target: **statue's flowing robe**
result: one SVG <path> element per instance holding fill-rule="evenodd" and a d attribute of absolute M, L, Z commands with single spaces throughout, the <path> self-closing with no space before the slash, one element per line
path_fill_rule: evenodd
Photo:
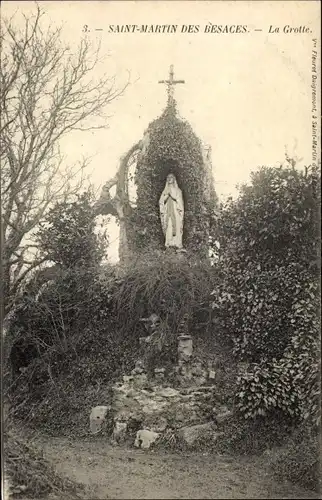
<path fill-rule="evenodd" d="M 182 248 L 183 225 L 184 211 L 184 206 L 182 192 L 178 186 L 176 180 L 175 180 L 173 184 L 167 182 L 159 200 L 160 214 L 162 227 L 165 238 L 165 247 L 171 247 Z"/>

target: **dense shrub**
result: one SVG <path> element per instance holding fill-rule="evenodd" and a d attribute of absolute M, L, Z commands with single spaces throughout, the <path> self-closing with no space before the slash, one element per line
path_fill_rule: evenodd
<path fill-rule="evenodd" d="M 276 409 L 281 410 L 299 421 L 310 416 L 317 422 L 319 417 L 318 392 L 319 371 L 318 364 L 319 330 L 318 310 L 319 306 L 318 252 L 319 246 L 318 238 L 320 195 L 318 191 L 319 175 L 317 171 L 307 169 L 305 173 L 290 166 L 278 168 L 262 168 L 252 175 L 251 185 L 242 187 L 237 201 L 230 200 L 222 207 L 216 224 L 217 238 L 220 244 L 220 260 L 222 272 L 222 280 L 213 292 L 213 309 L 221 323 L 223 335 L 230 339 L 232 349 L 238 360 L 248 362 L 248 369 L 238 377 L 236 388 L 236 404 L 242 415 L 247 418 L 267 415 Z"/>
<path fill-rule="evenodd" d="M 44 222 L 40 223 L 40 228 L 37 233 L 37 241 L 44 257 L 48 260 L 67 268 L 82 267 L 92 267 L 99 264 L 103 256 L 107 243 L 107 235 L 98 235 L 96 231 L 94 201 L 94 197 L 90 190 L 77 196 L 74 202 L 57 203 L 49 212 Z"/>
<path fill-rule="evenodd" d="M 307 309 L 304 310 L 305 304 L 301 307 L 299 302 L 295 302 L 295 306 L 289 313 L 290 321 L 295 323 L 297 328 L 280 357 L 269 360 L 265 359 L 257 363 L 251 364 L 246 372 L 242 374 L 237 380 L 236 392 L 237 406 L 246 418 L 253 417 L 257 415 L 265 415 L 277 407 L 294 418 L 295 421 L 308 420 L 315 425 L 320 425 L 320 386 L 319 381 L 320 377 L 319 356 L 318 319 L 314 305 L 314 301 L 307 301 Z"/>
<path fill-rule="evenodd" d="M 83 338 L 84 331 L 96 331 L 105 332 L 111 330 L 111 311 L 109 283 L 113 280 L 113 269 L 108 267 L 103 270 L 97 269 L 72 268 L 68 269 L 61 268 L 55 279 L 46 283 L 36 292 L 32 293 L 30 287 L 17 305 L 11 320 L 10 328 L 5 342 L 11 345 L 9 353 L 14 376 L 21 368 L 25 368 L 33 359 L 40 357 L 51 366 L 55 356 L 61 356 L 66 357 L 69 352 L 75 350 L 75 345 L 79 339 Z"/>
<path fill-rule="evenodd" d="M 316 172 L 305 175 L 302 171 L 286 168 L 263 168 L 252 175 L 252 184 L 241 188 L 240 195 L 236 201 L 231 200 L 221 209 L 216 226 L 216 236 L 220 243 L 220 254 L 223 271 L 223 278 L 220 289 L 215 291 L 213 306 L 219 316 L 223 317 L 224 330 L 232 336 L 236 354 L 253 362 L 266 358 L 270 359 L 281 356 L 286 346 L 299 328 L 315 332 L 316 326 L 315 320 L 318 304 L 318 286 L 319 252 L 318 231 L 320 196 L 317 187 L 320 178 Z M 301 313 L 306 310 L 305 318 Z"/>
<path fill-rule="evenodd" d="M 122 343 L 113 327 L 111 299 L 111 291 L 116 280 L 115 269 L 110 265 L 100 266 L 104 242 L 95 234 L 95 227 L 89 193 L 84 193 L 75 203 L 58 205 L 51 211 L 46 222 L 38 232 L 38 239 L 43 255 L 55 264 L 54 270 L 49 280 L 41 281 L 36 276 L 29 283 L 11 315 L 10 323 L 6 337 L 6 351 L 11 362 L 13 379 L 6 379 L 6 390 L 11 406 L 11 414 L 43 423 L 54 415 L 55 421 L 64 420 L 64 394 L 75 391 L 79 395 L 86 385 L 95 385 L 109 382 L 116 371 L 121 369 L 128 349 Z"/>
<path fill-rule="evenodd" d="M 38 279 L 41 273 L 36 273 L 25 288 L 24 293 L 17 302 L 11 316 L 6 343 L 10 345 L 11 359 L 15 373 L 26 366 L 34 358 L 56 352 L 65 353 L 69 348 L 69 337 L 87 327 L 91 317 L 94 321 L 101 316 L 100 304 L 102 300 L 106 300 L 105 314 L 108 308 L 107 292 L 105 284 L 108 273 L 104 272 L 104 280 L 99 265 L 103 254 L 104 246 L 103 239 L 95 234 L 95 225 L 90 192 L 85 192 L 72 203 L 57 204 L 49 213 L 46 222 L 42 223 L 37 235 L 40 251 L 44 259 L 55 264 L 48 269 L 53 271 L 48 279 Z"/>
<path fill-rule="evenodd" d="M 108 380 L 116 369 L 122 366 L 122 358 L 126 353 L 126 346 L 121 347 L 125 340 L 118 335 L 113 322 L 113 309 L 111 301 L 112 284 L 115 280 L 114 270 L 108 266 L 101 269 L 88 270 L 81 269 L 63 270 L 57 278 L 49 283 L 36 295 L 28 295 L 22 300 L 13 317 L 8 337 L 12 337 L 11 361 L 17 375 L 20 369 L 30 365 L 30 369 L 26 371 L 24 378 L 28 377 L 28 389 L 38 387 L 52 377 L 55 381 L 59 374 L 72 372 L 76 384 L 83 385 L 101 379 Z M 17 350 L 22 342 L 24 349 L 17 357 Z"/>

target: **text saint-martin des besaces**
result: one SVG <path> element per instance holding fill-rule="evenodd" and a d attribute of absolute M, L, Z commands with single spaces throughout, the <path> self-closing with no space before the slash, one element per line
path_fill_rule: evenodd
<path fill-rule="evenodd" d="M 246 25 L 217 25 L 209 22 L 208 24 L 204 26 L 189 24 L 178 25 L 168 24 L 144 24 L 140 25 L 136 24 L 111 24 L 107 26 L 108 33 L 175 33 L 179 32 L 184 33 L 196 33 L 200 32 L 209 33 L 232 33 L 230 34 L 239 33 L 246 33 L 248 30 Z"/>

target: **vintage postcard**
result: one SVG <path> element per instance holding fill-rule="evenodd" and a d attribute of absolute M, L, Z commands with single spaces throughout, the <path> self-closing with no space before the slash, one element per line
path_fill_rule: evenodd
<path fill-rule="evenodd" d="M 7 1 L 1 7 L 1 150 L 2 340 L 4 448 L 2 485 L 5 498 L 47 499 L 168 498 L 315 498 L 320 494 L 320 312 L 320 228 L 321 10 L 319 1 L 176 1 Z"/>

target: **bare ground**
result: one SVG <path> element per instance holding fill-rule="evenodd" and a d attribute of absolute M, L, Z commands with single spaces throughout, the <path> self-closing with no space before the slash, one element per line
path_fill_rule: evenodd
<path fill-rule="evenodd" d="M 235 457 L 220 456 L 201 453 L 174 453 L 155 451 L 147 451 L 113 446 L 103 438 L 99 438 L 74 441 L 64 438 L 39 438 L 37 444 L 43 448 L 45 457 L 52 463 L 61 474 L 88 486 L 91 492 L 89 499 L 247 499 L 298 499 L 303 498 L 312 499 L 321 498 L 317 494 L 295 486 L 290 483 L 277 483 L 266 468 L 263 458 Z"/>

